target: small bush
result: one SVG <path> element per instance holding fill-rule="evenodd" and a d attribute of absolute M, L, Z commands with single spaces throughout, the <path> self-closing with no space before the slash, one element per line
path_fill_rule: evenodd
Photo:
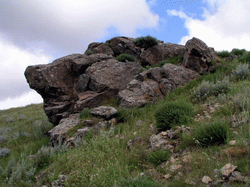
<path fill-rule="evenodd" d="M 233 49 L 232 54 L 234 55 L 241 56 L 247 51 L 244 49 Z"/>
<path fill-rule="evenodd" d="M 92 51 L 88 51 L 84 53 L 88 56 L 94 54 L 94 52 Z"/>
<path fill-rule="evenodd" d="M 130 178 L 128 179 L 124 179 L 116 186 L 121 187 L 158 187 L 162 186 L 161 184 L 147 177 L 141 177 L 139 178 L 134 179 Z"/>
<path fill-rule="evenodd" d="M 250 105 L 249 99 L 248 95 L 241 93 L 240 93 L 236 95 L 231 98 L 233 102 L 233 106 L 235 111 L 238 112 L 243 112 L 244 110 L 248 110 L 248 109 Z"/>
<path fill-rule="evenodd" d="M 0 135 L 0 143 L 2 143 L 8 140 L 8 136 L 4 135 Z"/>
<path fill-rule="evenodd" d="M 226 122 L 218 121 L 217 122 L 209 123 L 198 127 L 194 132 L 194 137 L 197 144 L 203 147 L 207 147 L 215 145 L 224 144 L 229 137 L 229 126 Z"/>
<path fill-rule="evenodd" d="M 217 96 L 221 94 L 225 94 L 229 91 L 230 87 L 229 77 L 225 77 L 222 81 L 218 81 L 214 84 L 209 82 L 210 81 L 202 81 L 200 85 L 198 87 L 193 89 L 194 96 L 196 101 L 200 101 L 205 100 L 210 96 L 213 95 Z"/>
<path fill-rule="evenodd" d="M 155 45 L 157 45 L 158 42 L 156 38 L 149 35 L 145 37 L 140 37 L 136 39 L 135 44 L 136 46 L 141 47 L 146 49 Z"/>
<path fill-rule="evenodd" d="M 46 147 L 42 146 L 40 150 L 37 153 L 34 160 L 34 164 L 39 168 L 43 168 L 43 167 L 48 165 L 52 156 L 54 155 L 54 148 L 52 147 Z"/>
<path fill-rule="evenodd" d="M 179 56 L 171 58 L 169 58 L 160 62 L 159 64 L 163 65 L 162 66 L 167 63 L 169 63 L 177 65 L 181 64 L 183 61 L 183 55 L 179 55 Z"/>
<path fill-rule="evenodd" d="M 92 117 L 91 110 L 88 108 L 84 108 L 86 109 L 83 109 L 79 116 L 80 119 Z"/>
<path fill-rule="evenodd" d="M 222 58 L 230 57 L 230 52 L 226 51 L 220 51 L 222 52 L 218 52 L 217 55 L 221 58 Z"/>
<path fill-rule="evenodd" d="M 250 73 L 249 70 L 249 64 L 239 64 L 235 70 L 233 72 L 233 76 L 236 80 L 240 80 L 248 78 Z"/>
<path fill-rule="evenodd" d="M 171 156 L 171 152 L 169 150 L 165 150 L 161 149 L 160 150 L 152 151 L 148 154 L 147 158 L 147 162 L 150 162 L 148 163 L 155 165 L 153 166 L 157 166 L 161 164 L 161 163 L 166 161 L 169 160 L 170 156 Z"/>
<path fill-rule="evenodd" d="M 191 104 L 182 101 L 176 102 L 178 101 L 172 101 L 161 107 L 157 110 L 155 114 L 156 122 L 158 124 L 156 124 L 158 131 L 164 131 L 169 129 L 174 125 L 179 124 L 186 123 L 191 119 L 189 118 L 195 114 L 194 110 Z"/>
<path fill-rule="evenodd" d="M 9 156 L 10 152 L 10 149 L 6 148 L 0 148 L 0 159 L 1 157 L 5 157 Z"/>
<path fill-rule="evenodd" d="M 206 100 L 208 96 L 209 97 L 211 94 L 212 88 L 212 84 L 208 81 L 202 81 L 200 85 L 196 88 L 194 90 L 194 94 L 195 98 L 197 101 Z"/>
<path fill-rule="evenodd" d="M 135 61 L 135 60 L 134 56 L 126 54 L 120 54 L 117 58 L 118 61 L 125 62 L 126 60 L 131 61 Z"/>
<path fill-rule="evenodd" d="M 246 63 L 250 63 L 250 52 L 245 52 L 239 59 L 240 62 Z"/>

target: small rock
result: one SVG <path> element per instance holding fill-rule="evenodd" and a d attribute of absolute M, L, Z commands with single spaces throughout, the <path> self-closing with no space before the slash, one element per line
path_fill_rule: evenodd
<path fill-rule="evenodd" d="M 229 145 L 236 145 L 236 140 L 233 140 L 229 142 Z"/>
<path fill-rule="evenodd" d="M 171 163 L 175 164 L 176 162 L 176 160 L 172 157 L 171 156 L 170 161 Z"/>
<path fill-rule="evenodd" d="M 212 179 L 208 176 L 205 176 L 202 178 L 202 182 L 206 184 L 210 183 L 211 181 L 212 183 Z"/>
<path fill-rule="evenodd" d="M 232 172 L 232 173 L 229 180 L 232 181 L 237 181 L 241 179 L 242 177 L 241 173 L 237 171 L 236 171 Z"/>
<path fill-rule="evenodd" d="M 193 185 L 195 186 L 196 184 L 197 183 L 189 179 L 186 179 L 185 182 L 186 184 Z"/>
<path fill-rule="evenodd" d="M 104 118 L 108 119 L 112 116 L 113 116 L 117 114 L 117 110 L 115 108 L 106 106 L 100 106 L 96 108 L 94 108 L 91 112 L 91 114 L 98 116 L 104 117 Z"/>
<path fill-rule="evenodd" d="M 162 132 L 161 133 L 162 136 L 167 136 L 168 134 L 168 133 L 164 131 Z"/>
<path fill-rule="evenodd" d="M 192 159 L 192 155 L 187 155 L 183 156 L 182 162 L 183 161 L 185 163 L 191 163 Z"/>
<path fill-rule="evenodd" d="M 221 168 L 221 172 L 224 177 L 230 177 L 228 176 L 232 174 L 231 173 L 238 167 L 233 165 L 234 164 L 229 163 L 227 164 L 223 167 Z"/>
<path fill-rule="evenodd" d="M 138 133 L 136 132 L 132 133 L 135 135 Z"/>
<path fill-rule="evenodd" d="M 143 122 L 140 120 L 139 119 L 136 123 L 137 126 L 139 127 L 143 126 Z"/>
<path fill-rule="evenodd" d="M 168 180 L 171 176 L 170 174 L 169 174 L 167 174 L 162 177 Z"/>
<path fill-rule="evenodd" d="M 170 167 L 170 171 L 174 172 L 180 169 L 181 167 L 182 169 L 182 165 L 173 165 Z"/>

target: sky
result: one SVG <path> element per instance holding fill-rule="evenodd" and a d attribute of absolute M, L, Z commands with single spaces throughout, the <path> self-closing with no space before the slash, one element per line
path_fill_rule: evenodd
<path fill-rule="evenodd" d="M 250 0 L 244 0 L 164 0 L 52 0 L 0 0 L 0 61 L 1 65 L 0 72 L 0 110 L 28 105 L 32 103 L 42 103 L 44 99 L 35 91 L 30 89 L 28 84 L 24 76 L 24 71 L 28 65 L 47 64 L 58 58 L 74 53 L 84 53 L 89 43 L 96 42 L 103 42 L 117 36 L 137 37 L 150 35 L 162 41 L 185 45 L 186 41 L 194 37 L 198 38 L 205 42 L 209 47 L 213 47 L 217 51 L 227 50 L 230 51 L 234 48 L 250 50 Z"/>

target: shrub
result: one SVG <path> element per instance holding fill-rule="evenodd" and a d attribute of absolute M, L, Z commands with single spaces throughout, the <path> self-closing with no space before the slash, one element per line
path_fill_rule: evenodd
<path fill-rule="evenodd" d="M 92 51 L 87 51 L 84 53 L 88 56 L 94 54 L 94 52 Z"/>
<path fill-rule="evenodd" d="M 134 56 L 126 54 L 120 54 L 117 58 L 118 61 L 125 62 L 126 60 L 131 61 L 135 61 L 135 60 Z"/>
<path fill-rule="evenodd" d="M 220 121 L 216 121 L 216 122 L 209 123 L 198 127 L 194 132 L 194 138 L 197 144 L 203 147 L 208 147 L 214 145 L 224 144 L 229 137 L 229 125 L 225 122 Z"/>
<path fill-rule="evenodd" d="M 183 55 L 179 55 L 179 56 L 171 58 L 169 58 L 160 62 L 159 64 L 162 65 L 160 67 L 167 63 L 169 63 L 177 65 L 181 64 L 183 61 Z"/>
<path fill-rule="evenodd" d="M 233 102 L 233 106 L 235 111 L 242 112 L 245 110 L 248 110 L 249 106 L 249 99 L 248 95 L 241 93 L 240 93 L 236 95 L 231 98 Z"/>
<path fill-rule="evenodd" d="M 230 57 L 230 53 L 227 51 L 221 51 L 217 53 L 220 58 Z"/>
<path fill-rule="evenodd" d="M 8 136 L 7 136 L 3 134 L 4 135 L 0 135 L 0 143 L 2 143 L 8 140 Z"/>
<path fill-rule="evenodd" d="M 169 160 L 170 156 L 171 156 L 171 152 L 169 150 L 165 150 L 161 149 L 160 150 L 152 151 L 148 154 L 147 158 L 147 162 L 150 162 L 148 163 L 155 165 L 153 166 L 157 166 L 161 164 L 161 163 L 166 161 Z"/>
<path fill-rule="evenodd" d="M 156 38 L 149 35 L 145 37 L 140 37 L 136 39 L 135 44 L 136 46 L 141 47 L 146 49 L 155 45 L 157 45 L 158 42 Z"/>
<path fill-rule="evenodd" d="M 88 108 L 84 108 L 81 113 L 80 112 L 79 118 L 83 119 L 84 118 L 92 117 L 91 110 Z"/>
<path fill-rule="evenodd" d="M 164 131 L 170 129 L 173 125 L 177 124 L 186 123 L 189 121 L 190 117 L 194 115 L 194 110 L 191 104 L 183 101 L 176 102 L 178 101 L 172 101 L 161 107 L 157 110 L 155 114 L 156 122 L 158 124 L 156 124 L 158 131 Z"/>
<path fill-rule="evenodd" d="M 210 81 L 202 81 L 200 85 L 196 88 L 193 89 L 194 96 L 196 101 L 200 101 L 205 100 L 210 96 L 213 95 L 217 96 L 221 94 L 226 93 L 228 92 L 230 88 L 230 84 L 229 79 L 230 78 L 226 77 L 221 81 L 217 81 L 215 84 L 208 82 Z"/>
<path fill-rule="evenodd" d="M 0 159 L 1 157 L 5 157 L 9 156 L 10 152 L 10 149 L 6 148 L 0 148 Z"/>
<path fill-rule="evenodd" d="M 130 114 L 129 109 L 122 108 L 118 108 L 117 114 L 118 122 L 124 122 L 128 120 L 129 120 L 130 116 Z"/>
<path fill-rule="evenodd" d="M 250 52 L 247 52 L 243 54 L 239 59 L 240 62 L 247 63 L 245 62 L 250 63 Z"/>
<path fill-rule="evenodd" d="M 233 49 L 232 54 L 234 55 L 241 56 L 247 51 L 244 49 Z"/>
<path fill-rule="evenodd" d="M 229 91 L 230 85 L 229 79 L 230 78 L 226 77 L 221 81 L 218 81 L 214 84 L 212 86 L 212 90 L 211 94 L 217 96 L 220 94 L 225 93 L 227 93 Z"/>
<path fill-rule="evenodd" d="M 52 147 L 48 147 L 42 146 L 41 148 L 36 154 L 34 161 L 35 165 L 39 168 L 41 168 L 49 164 L 50 160 L 50 159 L 54 154 L 54 148 Z"/>
<path fill-rule="evenodd" d="M 135 179 L 130 178 L 128 179 L 124 179 L 116 186 L 121 187 L 158 187 L 163 186 L 157 182 L 153 180 L 148 177 L 140 177 Z"/>
<path fill-rule="evenodd" d="M 37 120 L 34 122 L 34 126 L 35 130 L 34 136 L 39 139 L 40 138 L 45 135 L 45 133 L 53 127 L 52 123 L 50 123 L 47 119 L 43 119 L 41 120 Z"/>
<path fill-rule="evenodd" d="M 239 64 L 235 70 L 233 72 L 233 77 L 238 80 L 240 80 L 248 78 L 250 73 L 249 70 L 249 64 Z"/>
<path fill-rule="evenodd" d="M 199 101 L 207 99 L 207 97 L 209 97 L 211 95 L 212 85 L 209 81 L 202 81 L 200 85 L 196 88 L 194 90 L 194 95 L 196 100 Z"/>

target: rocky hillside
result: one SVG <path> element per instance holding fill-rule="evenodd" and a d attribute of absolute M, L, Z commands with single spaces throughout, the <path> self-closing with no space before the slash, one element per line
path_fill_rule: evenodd
<path fill-rule="evenodd" d="M 91 43 L 84 54 L 74 54 L 56 60 L 50 64 L 46 65 L 29 66 L 25 71 L 25 75 L 31 88 L 35 89 L 45 99 L 43 108 L 50 122 L 55 125 L 52 129 L 48 122 L 35 122 L 35 130 L 32 125 L 33 119 L 26 119 L 7 121 L 7 117 L 13 115 L 9 111 L 0 111 L 1 117 L 0 125 L 12 127 L 8 131 L 4 128 L 5 134 L 14 133 L 18 124 L 25 125 L 30 135 L 21 134 L 20 139 L 8 138 L 2 143 L 10 149 L 3 157 L 0 181 L 7 185 L 24 186 L 148 186 L 244 186 L 249 185 L 250 162 L 249 93 L 249 71 L 250 53 L 244 50 L 235 49 L 230 53 L 225 51 L 217 53 L 203 42 L 196 38 L 189 40 L 185 46 L 163 42 L 149 36 L 135 39 L 123 37 L 112 38 L 104 43 Z M 29 151 L 21 152 L 19 146 L 16 142 L 21 142 L 28 147 L 30 141 L 37 146 Z M 26 116 L 29 108 L 30 114 L 36 112 L 28 106 Z M 39 138 L 43 138 L 44 144 L 38 142 Z M 12 159 L 13 153 L 20 155 Z M 1 149 L 1 155 L 7 151 Z M 46 139 L 45 131 L 50 140 Z M 16 153 L 11 149 L 17 149 Z"/>

